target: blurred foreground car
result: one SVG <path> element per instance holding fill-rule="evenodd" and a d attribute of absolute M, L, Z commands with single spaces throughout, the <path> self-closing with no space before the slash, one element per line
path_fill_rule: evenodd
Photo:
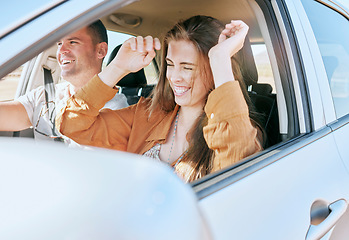
<path fill-rule="evenodd" d="M 130 35 L 151 35 L 160 37 L 177 21 L 197 14 L 210 15 L 226 23 L 233 19 L 242 19 L 251 27 L 245 47 L 248 58 L 243 64 L 245 81 L 256 109 L 263 117 L 262 122 L 268 136 L 267 146 L 263 151 L 190 184 L 184 184 L 168 166 L 131 154 L 101 149 L 69 149 L 59 144 L 32 141 L 32 129 L 19 132 L 0 132 L 0 172 L 0 239 L 234 239 L 349 239 L 349 211 L 347 207 L 349 199 L 349 126 L 349 12 L 347 0 L 209 0 L 191 1 L 177 0 L 105 1 L 61 0 L 57 1 L 37 1 L 29 6 L 2 6 L 0 32 L 0 97 L 2 101 L 11 100 L 43 84 L 43 67 L 49 67 L 56 83 L 60 81 L 59 70 L 55 57 L 55 42 L 62 37 L 100 18 L 111 33 L 119 32 Z M 141 95 L 145 97 L 156 82 L 158 65 L 155 60 L 146 72 L 147 83 L 136 86 L 118 86 L 132 105 Z M 111 50 L 116 46 L 108 45 Z"/>

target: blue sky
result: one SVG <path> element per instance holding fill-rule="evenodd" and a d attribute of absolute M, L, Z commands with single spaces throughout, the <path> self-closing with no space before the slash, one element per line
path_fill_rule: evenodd
<path fill-rule="evenodd" d="M 343 5 L 347 7 L 349 10 L 349 0 L 343 0 L 341 1 Z"/>
<path fill-rule="evenodd" d="M 25 0 L 1 0 L 0 17 L 0 31 L 11 23 L 17 22 L 18 21 L 24 18 L 36 10 L 53 3 L 58 1 L 52 0 L 35 0 L 31 1 Z"/>

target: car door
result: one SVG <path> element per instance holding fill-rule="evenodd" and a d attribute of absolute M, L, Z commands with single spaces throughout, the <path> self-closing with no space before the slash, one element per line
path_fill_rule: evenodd
<path fill-rule="evenodd" d="M 304 5 L 314 32 L 319 49 L 325 68 L 329 86 L 331 91 L 328 102 L 333 101 L 333 105 L 335 110 L 336 120 L 329 124 L 333 132 L 336 143 L 341 157 L 348 169 L 349 155 L 346 139 L 349 133 L 348 122 L 349 104 L 349 94 L 348 90 L 349 82 L 349 72 L 348 68 L 349 56 L 349 31 L 348 12 L 344 9 L 340 8 L 340 3 L 335 4 L 329 1 L 317 2 L 305 1 Z M 347 211 L 345 215 L 338 223 L 332 235 L 331 239 L 342 239 L 341 236 L 347 234 L 344 230 L 349 220 L 349 212 Z M 321 16 L 327 16 L 326 21 L 322 20 Z M 349 2 L 341 2 L 344 4 Z"/>
<path fill-rule="evenodd" d="M 346 124 L 336 125 L 337 118 L 333 102 L 327 102 L 332 96 L 324 64 L 309 20 L 300 0 L 242 1 L 256 16 L 267 48 L 275 80 L 280 120 L 280 131 L 283 141 L 228 168 L 208 176 L 192 184 L 198 200 L 198 204 L 208 230 L 214 239 L 318 239 L 324 235 L 323 239 L 348 231 L 342 223 L 344 217 L 348 215 L 346 211 L 349 198 L 349 178 L 344 155 L 346 135 L 341 131 L 333 131 L 337 129 L 345 129 Z M 34 19 L 29 23 L 31 28 L 37 29 L 38 34 L 33 34 L 28 41 L 31 45 L 22 45 L 15 49 L 9 48 L 11 42 L 25 37 L 27 29 L 20 30 L 17 35 L 7 39 L 10 35 L 3 37 L 0 50 L 5 58 L 0 59 L 0 76 L 4 75 L 49 46 L 58 38 L 82 25 L 82 21 L 92 21 L 118 8 L 123 3 L 116 1 L 87 1 L 74 0 L 61 2 L 52 16 L 46 20 Z M 144 190 L 150 189 L 154 182 L 160 183 L 172 204 L 178 209 L 188 212 L 196 207 L 185 201 L 191 193 L 183 183 L 175 181 L 181 191 L 167 183 L 170 175 L 169 169 L 162 175 L 152 171 L 155 163 L 143 167 L 142 171 L 148 173 L 149 177 L 157 177 L 152 183 L 141 178 L 130 183 L 123 178 L 119 179 L 111 173 L 113 181 L 119 180 L 125 192 L 137 185 L 147 197 L 153 197 Z M 161 215 L 152 215 L 158 225 L 152 225 L 151 219 L 132 225 L 132 231 L 137 232 L 144 228 L 173 230 L 175 224 L 180 225 L 184 223 L 184 228 L 176 227 L 176 234 L 181 229 L 185 229 L 185 236 L 190 236 L 190 223 L 182 211 L 171 211 L 177 214 L 173 225 L 160 220 Z M 125 176 L 132 176 L 130 169 L 137 170 L 132 164 L 122 169 Z M 128 198 L 121 198 L 126 205 L 114 206 L 125 209 L 125 217 L 129 213 L 126 209 Z M 82 5 L 78 13 L 68 10 L 74 6 Z M 28 189 L 41 190 L 37 184 L 28 185 Z M 53 38 L 49 37 L 52 30 L 57 30 Z M 114 155 L 109 154 L 110 162 L 114 163 Z M 42 30 L 42 26 L 47 26 L 47 21 L 51 27 Z M 162 213 L 166 216 L 168 208 L 164 208 Z M 66 16 L 55 21 L 55 16 Z M 139 200 L 137 207 L 146 201 Z M 94 189 L 100 189 L 98 185 L 93 185 Z M 21 55 L 17 60 L 11 57 Z M 91 172 L 88 176 L 93 176 L 94 167 Z M 135 196 L 142 196 L 135 190 Z M 34 195 L 31 202 L 37 202 Z M 339 140 L 342 144 L 338 152 Z M 200 216 L 193 214 L 197 220 Z M 13 163 L 14 172 L 17 168 Z"/>
<path fill-rule="evenodd" d="M 296 131 L 296 136 L 264 151 L 238 165 L 194 183 L 193 187 L 200 200 L 199 205 L 215 239 L 347 239 L 349 232 L 347 227 L 349 191 L 348 171 L 347 128 L 348 116 L 337 120 L 331 96 L 331 90 L 317 42 L 305 9 L 311 4 L 320 4 L 315 0 L 274 0 L 270 2 L 260 0 L 254 8 L 265 17 L 270 32 L 275 31 L 275 37 L 270 34 L 274 52 L 281 52 L 281 56 L 277 58 L 281 75 L 285 72 L 287 77 L 281 77 L 286 106 L 288 116 L 293 114 L 288 129 Z M 348 31 L 348 19 L 341 16 L 346 27 Z M 322 7 L 329 7 L 320 3 Z M 348 72 L 344 79 L 348 79 Z"/>

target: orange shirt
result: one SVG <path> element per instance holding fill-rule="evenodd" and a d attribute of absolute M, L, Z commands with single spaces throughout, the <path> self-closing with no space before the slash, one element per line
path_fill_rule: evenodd
<path fill-rule="evenodd" d="M 171 113 L 166 113 L 160 110 L 154 111 L 150 117 L 147 110 L 149 99 L 141 98 L 138 103 L 123 109 L 113 110 L 106 109 L 99 111 L 104 105 L 109 100 L 114 96 L 117 90 L 105 85 L 97 75 L 67 101 L 67 105 L 57 116 L 56 122 L 57 128 L 62 134 L 81 144 L 107 148 L 142 154 L 147 151 L 157 143 L 163 143 L 166 139 L 179 107 L 178 105 Z M 205 109 L 208 119 L 208 125 L 203 128 L 204 136 L 209 147 L 215 151 L 215 157 L 212 171 L 219 170 L 240 160 L 262 149 L 257 137 L 257 129 L 252 125 L 249 117 L 248 108 L 243 96 L 238 81 L 225 83 L 210 93 Z"/>

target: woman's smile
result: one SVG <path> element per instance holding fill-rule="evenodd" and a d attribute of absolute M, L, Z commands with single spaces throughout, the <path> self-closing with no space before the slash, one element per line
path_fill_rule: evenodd
<path fill-rule="evenodd" d="M 168 45 L 168 50 L 166 58 L 167 68 L 166 76 L 170 83 L 172 89 L 175 96 L 175 102 L 179 105 L 183 107 L 198 107 L 202 108 L 204 104 L 208 91 L 205 86 L 204 82 L 205 80 L 200 73 L 200 69 L 198 68 L 198 64 L 199 54 L 193 43 L 183 40 L 177 41 L 170 41 Z"/>
<path fill-rule="evenodd" d="M 177 86 L 173 86 L 173 91 L 175 96 L 181 96 L 188 92 L 191 88 L 189 87 Z"/>

